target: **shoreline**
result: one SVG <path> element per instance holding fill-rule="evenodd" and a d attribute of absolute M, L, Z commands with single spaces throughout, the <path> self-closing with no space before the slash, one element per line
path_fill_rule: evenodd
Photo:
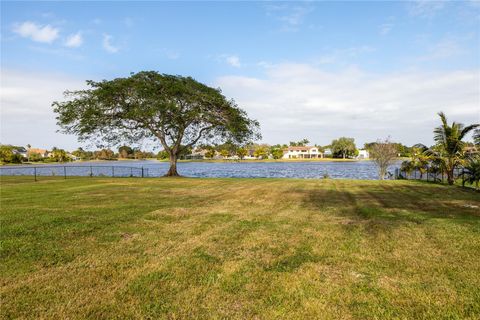
<path fill-rule="evenodd" d="M 374 159 L 350 159 L 328 158 L 322 158 L 318 159 L 246 159 L 242 160 L 228 159 L 196 159 L 178 160 L 178 163 L 188 163 L 192 162 L 197 163 L 273 163 L 291 163 L 314 162 L 349 162 L 347 163 L 356 162 L 370 162 Z M 152 158 L 148 158 L 146 159 L 126 159 L 104 160 L 82 160 L 67 162 L 29 162 L 13 164 L 15 163 L 4 163 L 0 164 L 0 167 L 21 166 L 29 166 L 60 165 L 94 163 L 118 163 L 122 162 L 129 163 L 134 163 L 148 161 L 162 163 L 168 163 L 170 160 L 160 160 Z M 401 161 L 408 158 L 396 158 L 395 161 Z"/>

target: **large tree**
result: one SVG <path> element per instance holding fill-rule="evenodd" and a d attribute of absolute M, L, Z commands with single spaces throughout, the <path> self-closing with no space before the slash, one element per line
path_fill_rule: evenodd
<path fill-rule="evenodd" d="M 437 115 L 439 115 L 441 121 L 441 125 L 434 129 L 434 139 L 436 143 L 436 146 L 430 150 L 429 155 L 440 161 L 447 175 L 447 180 L 451 186 L 454 182 L 454 170 L 462 163 L 464 156 L 463 152 L 465 144 L 463 140 L 467 135 L 467 134 L 480 126 L 479 124 L 473 124 L 465 127 L 462 123 L 453 122 L 451 125 L 448 124 L 446 116 L 442 111 Z"/>
<path fill-rule="evenodd" d="M 354 138 L 341 137 L 341 138 L 333 140 L 331 144 L 331 148 L 334 155 L 334 156 L 338 157 L 340 156 L 344 159 L 348 156 L 354 155 L 356 150 L 356 146 L 354 140 Z"/>
<path fill-rule="evenodd" d="M 169 155 L 170 167 L 166 176 L 178 176 L 177 167 L 177 160 L 182 151 L 199 143 L 227 141 L 241 142 L 261 137 L 258 131 L 259 125 L 257 121 L 249 119 L 245 111 L 239 108 L 233 100 L 226 99 L 219 89 L 215 89 L 198 82 L 190 77 L 163 74 L 153 71 L 143 71 L 126 78 L 118 78 L 110 81 L 104 80 L 99 82 L 87 81 L 89 89 L 65 92 L 66 101 L 52 103 L 57 114 L 57 121 L 63 132 L 77 135 L 80 141 L 89 140 L 100 145 L 104 143 L 117 145 L 123 142 L 135 143 L 142 139 L 157 139 Z"/>

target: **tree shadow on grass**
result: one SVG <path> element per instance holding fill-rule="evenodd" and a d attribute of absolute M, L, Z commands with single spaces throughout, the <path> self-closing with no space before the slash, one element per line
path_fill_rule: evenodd
<path fill-rule="evenodd" d="M 474 192 L 461 190 L 454 187 L 424 184 L 412 185 L 380 184 L 371 184 L 359 185 L 354 188 L 348 188 L 348 184 L 341 183 L 330 189 L 323 188 L 296 190 L 294 191 L 303 193 L 301 206 L 307 208 L 340 218 L 338 222 L 352 227 L 361 225 L 372 234 L 391 231 L 396 228 L 408 224 L 422 224 L 431 219 L 449 219 L 455 223 L 471 226 L 477 228 L 480 224 L 480 200 Z"/>

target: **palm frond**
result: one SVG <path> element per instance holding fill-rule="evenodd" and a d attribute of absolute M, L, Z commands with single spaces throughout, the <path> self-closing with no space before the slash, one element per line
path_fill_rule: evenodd
<path fill-rule="evenodd" d="M 442 145 L 446 144 L 446 138 L 447 136 L 445 128 L 446 127 L 440 126 L 434 129 L 434 141 L 439 144 L 443 144 Z"/>
<path fill-rule="evenodd" d="M 480 145 L 480 128 L 477 128 L 474 133 L 474 136 L 473 136 L 475 144 L 478 145 Z"/>
<path fill-rule="evenodd" d="M 462 129 L 459 136 L 459 139 L 463 139 L 469 132 L 475 129 L 477 129 L 476 131 L 478 131 L 478 129 L 480 126 L 480 124 L 474 124 L 467 126 Z M 477 132 L 476 134 L 478 134 Z M 475 139 L 475 136 L 474 137 Z"/>
<path fill-rule="evenodd" d="M 438 114 L 441 120 L 443 127 L 448 127 L 447 118 L 445 114 L 443 113 L 445 112 L 439 112 Z"/>

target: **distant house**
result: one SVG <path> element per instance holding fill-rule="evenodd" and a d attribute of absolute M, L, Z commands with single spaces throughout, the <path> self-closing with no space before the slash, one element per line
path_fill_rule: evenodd
<path fill-rule="evenodd" d="M 206 154 L 210 151 L 207 149 L 194 149 L 192 152 L 184 157 L 187 160 L 198 160 L 207 159 Z M 212 159 L 223 159 L 223 158 L 219 153 L 218 151 L 215 151 Z"/>
<path fill-rule="evenodd" d="M 51 154 L 45 149 L 33 148 L 29 148 L 27 152 L 27 155 L 35 154 L 39 154 L 42 158 L 45 158 L 49 156 Z"/>
<path fill-rule="evenodd" d="M 247 154 L 243 157 L 243 159 L 248 160 L 254 160 L 258 158 L 254 156 L 255 152 L 255 149 L 251 148 L 247 150 Z"/>
<path fill-rule="evenodd" d="M 333 154 L 332 150 L 329 148 L 328 148 L 324 150 L 324 156 L 332 156 Z"/>
<path fill-rule="evenodd" d="M 25 158 L 26 158 L 28 153 L 27 151 L 28 150 L 23 147 L 15 147 L 17 148 L 13 148 L 12 151 L 15 154 L 17 154 Z"/>
<path fill-rule="evenodd" d="M 204 159 L 207 157 L 205 156 L 208 151 L 207 149 L 195 149 L 193 150 L 192 150 L 191 154 L 185 155 L 185 159 L 192 160 L 197 160 Z"/>
<path fill-rule="evenodd" d="M 360 149 L 358 154 L 356 157 L 356 159 L 369 159 L 369 154 L 368 150 L 362 149 Z"/>
<path fill-rule="evenodd" d="M 304 159 L 319 158 L 323 158 L 324 154 L 320 152 L 318 148 L 313 146 L 291 146 L 285 149 L 284 150 L 283 159 Z"/>
<path fill-rule="evenodd" d="M 76 156 L 71 153 L 67 153 L 67 155 L 72 161 L 76 161 L 80 160 L 80 158 Z"/>

